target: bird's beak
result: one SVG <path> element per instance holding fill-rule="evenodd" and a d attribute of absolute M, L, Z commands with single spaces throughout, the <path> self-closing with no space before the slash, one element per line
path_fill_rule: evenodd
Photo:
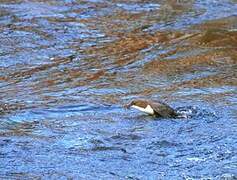
<path fill-rule="evenodd" d="M 131 103 L 127 104 L 125 104 L 124 107 L 126 109 L 130 109 L 131 105 Z"/>

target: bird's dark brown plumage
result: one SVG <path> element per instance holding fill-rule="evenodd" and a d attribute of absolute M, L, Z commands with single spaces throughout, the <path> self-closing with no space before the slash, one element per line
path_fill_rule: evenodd
<path fill-rule="evenodd" d="M 178 115 L 176 111 L 172 108 L 166 104 L 162 102 L 158 101 L 144 100 L 134 100 L 125 107 L 129 108 L 134 105 L 142 108 L 146 108 L 149 104 L 154 111 L 154 115 L 159 116 L 157 117 L 174 118 L 178 116 Z"/>

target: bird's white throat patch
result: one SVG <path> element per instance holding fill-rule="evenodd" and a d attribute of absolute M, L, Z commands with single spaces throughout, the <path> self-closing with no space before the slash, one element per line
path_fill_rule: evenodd
<path fill-rule="evenodd" d="M 150 107 L 152 106 L 148 105 L 146 106 L 148 107 L 144 108 L 134 105 L 131 106 L 131 107 L 146 113 L 152 115 L 154 115 L 154 110 Z"/>

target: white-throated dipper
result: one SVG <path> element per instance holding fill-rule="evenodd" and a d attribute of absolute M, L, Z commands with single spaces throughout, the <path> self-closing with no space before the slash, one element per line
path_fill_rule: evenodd
<path fill-rule="evenodd" d="M 162 102 L 158 101 L 144 100 L 134 100 L 129 103 L 130 104 L 124 105 L 126 106 L 124 107 L 129 109 L 131 107 L 137 109 L 150 115 L 153 115 L 157 117 L 172 118 L 177 118 L 179 116 L 177 112 L 172 108 L 166 104 Z"/>

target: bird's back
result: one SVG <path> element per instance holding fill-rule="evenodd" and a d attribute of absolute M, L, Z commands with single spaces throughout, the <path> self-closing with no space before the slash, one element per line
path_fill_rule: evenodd
<path fill-rule="evenodd" d="M 162 102 L 157 101 L 155 102 L 150 102 L 150 104 L 156 115 L 162 117 L 167 117 L 171 118 L 173 117 L 177 117 L 178 114 L 177 114 L 175 110 L 166 104 Z"/>

